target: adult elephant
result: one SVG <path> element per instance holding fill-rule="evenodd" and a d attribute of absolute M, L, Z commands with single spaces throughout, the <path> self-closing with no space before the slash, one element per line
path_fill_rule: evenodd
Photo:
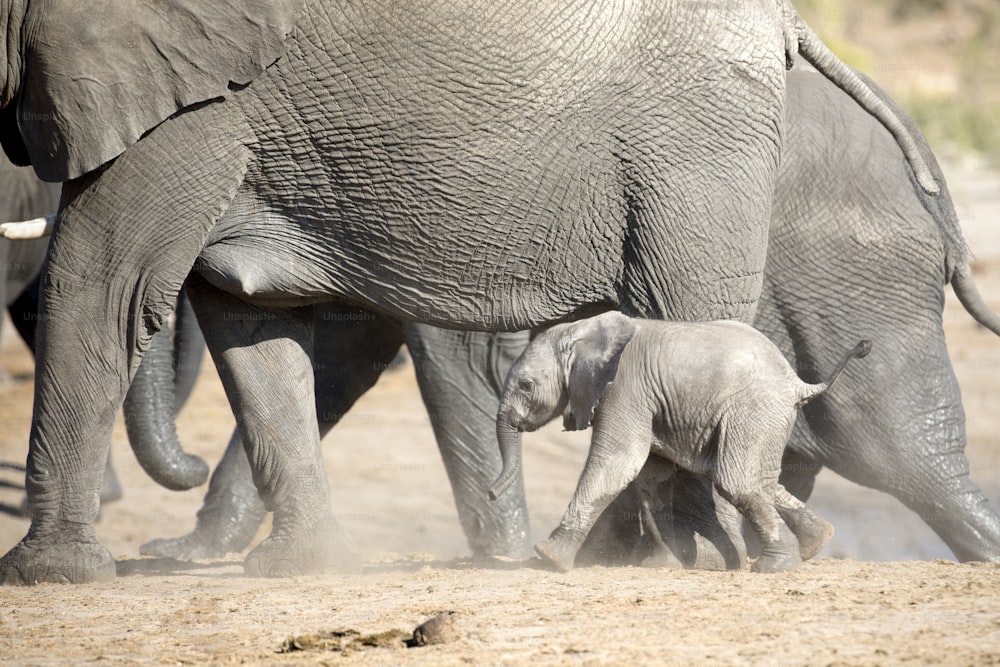
<path fill-rule="evenodd" d="M 0 560 L 0 580 L 15 583 L 113 578 L 115 562 L 93 533 L 100 468 L 116 412 L 150 338 L 163 325 L 184 280 L 234 410 L 258 489 L 274 517 L 272 534 L 246 557 L 248 574 L 283 575 L 337 566 L 345 549 L 329 503 L 313 403 L 312 304 L 326 300 L 355 303 L 392 316 L 456 328 L 514 331 L 616 307 L 636 315 L 679 319 L 752 318 L 759 293 L 781 133 L 785 65 L 797 50 L 828 73 L 892 127 L 929 191 L 937 190 L 898 119 L 824 48 L 786 3 L 746 0 L 710 4 L 668 1 L 615 8 L 585 0 L 552 6 L 513 0 L 498 5 L 382 1 L 348 5 L 317 0 L 133 3 L 125 7 L 4 0 L 0 137 L 7 153 L 49 181 L 66 181 L 44 281 L 34 414 L 26 484 L 34 514 L 27 536 Z"/>
<path fill-rule="evenodd" d="M 798 73 L 802 120 L 789 128 L 782 171 L 795 177 L 797 188 L 778 188 L 775 199 L 774 218 L 797 219 L 770 237 L 769 250 L 796 257 L 767 271 L 756 325 L 767 332 L 808 379 L 815 381 L 841 340 L 855 333 L 879 338 L 863 369 L 851 368 L 836 392 L 805 406 L 786 456 L 782 482 L 796 495 L 807 498 L 820 468 L 825 466 L 856 483 L 890 493 L 915 512 L 939 535 L 959 560 L 1000 561 L 1000 517 L 970 476 L 962 399 L 949 357 L 943 330 L 944 286 L 950 283 L 958 299 L 975 320 L 1000 336 L 1000 318 L 986 306 L 975 286 L 958 217 L 934 155 L 911 118 L 893 105 L 910 129 L 941 188 L 941 196 L 927 198 L 902 160 L 879 159 L 893 153 L 892 139 L 816 73 Z M 809 160 L 810 148 L 825 139 L 842 178 L 822 187 L 822 156 Z M 794 250 L 810 246 L 816 249 L 811 257 L 794 256 Z M 837 299 L 837 317 L 829 317 Z"/>
<path fill-rule="evenodd" d="M 863 335 L 877 342 L 867 363 L 848 370 L 833 395 L 806 406 L 787 449 L 782 482 L 804 501 L 809 497 L 816 474 L 824 466 L 857 483 L 891 493 L 924 518 L 961 561 L 1000 559 L 1000 519 L 969 475 L 961 397 L 947 353 L 941 319 L 945 285 L 948 281 L 975 320 L 1000 336 L 1000 319 L 983 304 L 968 269 L 968 255 L 950 197 L 925 198 L 889 135 L 849 99 L 816 72 L 794 70 L 788 73 L 787 144 L 778 178 L 763 291 L 755 325 L 775 342 L 803 375 L 818 377 L 829 370 L 840 345 Z M 521 492 L 506 493 L 496 509 L 483 501 L 491 470 L 500 469 L 494 428 L 498 389 L 512 360 L 526 344 L 528 335 L 464 333 L 361 315 L 349 318 L 319 315 L 316 322 L 317 354 L 317 411 L 326 417 L 323 434 L 376 379 L 386 361 L 405 339 L 415 353 L 415 368 L 442 452 L 462 452 L 478 464 L 455 470 L 445 458 L 469 544 L 475 555 L 513 555 L 526 548 L 527 522 L 508 503 Z M 218 557 L 247 547 L 267 511 L 256 492 L 238 435 L 234 435 L 210 486 L 194 530 L 183 537 L 158 539 L 141 547 L 143 553 L 186 559 Z M 694 476 L 661 489 L 661 532 L 669 538 L 671 559 L 689 567 L 737 567 L 747 555 L 739 536 L 740 518 Z M 626 493 L 607 514 L 602 530 L 588 545 L 584 561 L 637 562 L 650 555 L 654 542 L 639 544 L 638 522 L 613 519 L 638 516 L 638 509 Z M 466 495 L 459 484 L 475 487 L 476 474 L 486 482 Z M 154 422 L 171 417 L 163 411 L 144 416 Z M 944 177 L 935 165 L 934 173 L 944 187 Z M 724 507 L 716 518 L 712 505 Z"/>

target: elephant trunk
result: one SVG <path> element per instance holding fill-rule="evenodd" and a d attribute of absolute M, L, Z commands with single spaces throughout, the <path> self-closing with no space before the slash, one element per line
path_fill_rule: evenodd
<path fill-rule="evenodd" d="M 181 448 L 174 424 L 174 417 L 188 394 L 197 374 L 202 351 L 186 348 L 203 348 L 203 340 L 191 313 L 182 314 L 184 308 L 179 307 L 175 345 L 178 349 L 176 355 L 170 343 L 170 332 L 167 328 L 156 334 L 137 371 L 124 402 L 125 423 L 130 444 L 137 459 L 144 471 L 157 483 L 171 490 L 186 490 L 205 483 L 209 474 L 209 466 L 199 457 L 185 453 Z"/>
<path fill-rule="evenodd" d="M 173 357 L 174 415 L 179 413 L 188 399 L 197 381 L 205 350 L 204 338 L 190 303 L 182 291 L 177 303 L 174 333 Z"/>
<path fill-rule="evenodd" d="M 497 421 L 497 436 L 503 465 L 501 473 L 488 492 L 488 498 L 495 501 L 514 483 L 521 471 L 521 434 L 509 415 L 502 412 Z"/>

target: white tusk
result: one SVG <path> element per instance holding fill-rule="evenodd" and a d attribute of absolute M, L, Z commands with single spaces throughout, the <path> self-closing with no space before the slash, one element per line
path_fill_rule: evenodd
<path fill-rule="evenodd" d="M 56 213 L 26 221 L 16 222 L 0 223 L 0 238 L 5 238 L 13 240 L 21 240 L 36 239 L 51 235 L 55 225 L 56 217 Z"/>

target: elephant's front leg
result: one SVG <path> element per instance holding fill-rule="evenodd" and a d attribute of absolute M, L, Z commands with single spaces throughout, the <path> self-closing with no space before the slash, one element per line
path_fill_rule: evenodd
<path fill-rule="evenodd" d="M 649 429 L 625 426 L 619 422 L 612 426 L 600 417 L 595 421 L 591 448 L 575 493 L 559 525 L 546 540 L 534 546 L 537 554 L 560 570 L 565 571 L 572 569 L 577 553 L 597 519 L 607 507 L 638 475 L 650 452 L 652 434 Z M 636 423 L 651 423 L 651 419 L 636 419 Z"/>
<path fill-rule="evenodd" d="M 257 489 L 268 511 L 274 512 L 272 534 L 246 556 L 245 571 L 249 576 L 288 576 L 331 569 L 356 570 L 361 565 L 346 534 L 333 515 L 321 449 L 314 394 L 313 351 L 314 308 L 269 308 L 253 306 L 194 277 L 188 281 L 188 291 L 235 416 Z"/>
<path fill-rule="evenodd" d="M 180 288 L 219 216 L 228 208 L 243 179 L 250 156 L 239 128 L 231 122 L 223 105 L 209 105 L 166 121 L 102 170 L 65 184 L 62 204 L 45 272 L 39 316 L 34 407 L 26 485 L 33 516 L 27 536 L 0 560 L 0 583 L 28 584 L 46 581 L 79 583 L 115 577 L 113 556 L 97 541 L 93 526 L 98 510 L 98 498 L 115 419 L 132 376 L 152 336 L 168 318 Z"/>
<path fill-rule="evenodd" d="M 511 367 L 528 343 L 528 333 L 489 333 L 448 330 L 421 324 L 411 324 L 406 326 L 407 344 L 412 356 L 421 392 L 451 485 L 460 521 L 474 557 L 501 556 L 520 559 L 529 557 L 531 553 L 529 524 L 522 477 L 496 501 L 489 501 L 484 492 L 500 474 L 502 462 L 496 436 L 496 417 L 501 389 Z"/>

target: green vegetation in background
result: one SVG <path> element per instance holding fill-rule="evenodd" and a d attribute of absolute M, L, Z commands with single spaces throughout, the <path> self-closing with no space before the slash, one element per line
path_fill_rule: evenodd
<path fill-rule="evenodd" d="M 874 60 L 870 51 L 849 41 L 845 37 L 849 20 L 857 13 L 841 0 L 794 0 L 794 5 L 802 17 L 821 39 L 844 63 L 868 73 Z M 878 4 L 876 0 L 872 0 L 871 6 Z"/>
<path fill-rule="evenodd" d="M 874 66 L 875 58 L 871 51 L 850 41 L 847 34 L 853 22 L 876 19 L 886 25 L 913 22 L 929 23 L 935 30 L 946 30 L 950 19 L 959 14 L 978 27 L 972 38 L 949 44 L 946 50 L 958 80 L 959 95 L 946 95 L 916 92 L 896 96 L 901 105 L 909 111 L 935 148 L 940 151 L 955 150 L 961 153 L 974 153 L 1000 168 L 1000 72 L 996 65 L 1000 60 L 1000 2 L 994 0 L 867 0 L 792 0 L 806 21 L 843 61 L 869 74 L 880 83 L 891 85 L 891 80 Z"/>
<path fill-rule="evenodd" d="M 950 143 L 962 151 L 978 153 L 996 166 L 1000 166 L 1000 76 L 996 63 L 1000 61 L 1000 5 L 994 2 L 972 2 L 968 5 L 975 10 L 977 30 L 971 39 L 956 44 L 955 64 L 958 73 L 960 94 L 956 96 L 909 95 L 901 101 L 928 136 L 932 143 L 938 145 Z M 945 6 L 929 0 L 914 3 L 918 6 L 929 5 L 923 9 L 931 12 L 931 5 L 941 12 Z"/>
<path fill-rule="evenodd" d="M 939 147 L 946 150 L 951 147 L 962 153 L 973 153 L 987 160 L 993 167 L 1000 168 L 1000 102 L 984 103 L 978 102 L 974 94 L 969 97 L 936 97 L 913 94 L 901 100 L 901 104 L 911 115 L 927 137 L 932 147 Z"/>

